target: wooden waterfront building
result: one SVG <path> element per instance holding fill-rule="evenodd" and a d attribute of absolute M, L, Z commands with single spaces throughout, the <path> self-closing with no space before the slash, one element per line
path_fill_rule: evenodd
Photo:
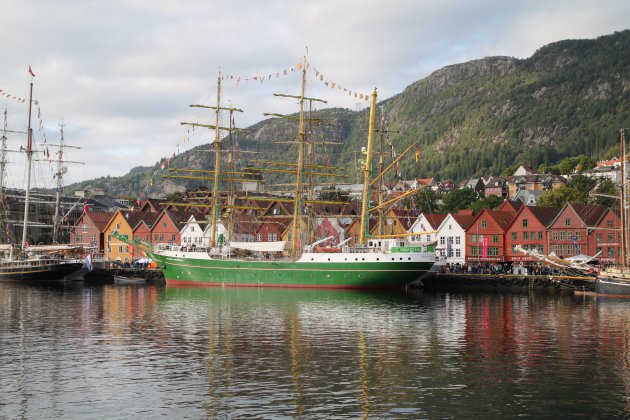
<path fill-rule="evenodd" d="M 598 229 L 593 229 L 598 226 L 604 217 L 607 211 L 604 207 L 597 205 L 592 205 L 572 203 L 568 203 L 561 210 L 549 226 L 549 252 L 553 252 L 557 255 L 563 258 L 568 258 L 581 254 L 585 254 L 591 256 L 595 254 L 597 246 L 597 237 L 598 233 L 593 233 Z M 596 241 L 589 241 L 589 235 L 593 234 Z"/>
<path fill-rule="evenodd" d="M 535 250 L 542 255 L 549 254 L 548 241 L 548 234 L 547 229 L 550 224 L 560 212 L 560 208 L 552 207 L 522 206 L 508 227 L 505 236 L 506 262 L 529 262 L 536 261 L 535 257 L 527 255 L 515 250 L 516 244 L 527 250 Z"/>
<path fill-rule="evenodd" d="M 505 262 L 505 236 L 506 230 L 516 213 L 505 211 L 483 209 L 477 216 L 466 232 L 466 262 L 470 264 L 496 263 Z"/>

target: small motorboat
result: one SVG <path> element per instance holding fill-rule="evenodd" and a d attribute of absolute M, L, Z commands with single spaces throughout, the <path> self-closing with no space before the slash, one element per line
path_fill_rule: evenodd
<path fill-rule="evenodd" d="M 146 284 L 146 279 L 143 277 L 130 277 L 126 276 L 114 275 L 114 283 L 117 284 Z"/>

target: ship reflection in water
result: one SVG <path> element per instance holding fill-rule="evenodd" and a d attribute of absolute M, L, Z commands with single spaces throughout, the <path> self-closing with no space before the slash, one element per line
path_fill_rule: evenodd
<path fill-rule="evenodd" d="M 269 289 L 167 288 L 143 285 L 111 285 L 92 287 L 74 283 L 69 285 L 0 284 L 0 418 L 35 418 L 56 417 L 79 418 L 199 417 L 408 418 L 493 418 L 523 415 L 535 418 L 566 417 L 618 418 L 629 415 L 630 312 L 626 301 L 581 299 L 563 296 L 476 294 L 371 293 L 352 291 Z"/>

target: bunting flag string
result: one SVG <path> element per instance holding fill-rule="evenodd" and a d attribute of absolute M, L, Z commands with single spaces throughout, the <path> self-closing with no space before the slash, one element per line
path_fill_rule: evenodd
<path fill-rule="evenodd" d="M 0 88 L 0 95 L 1 95 L 9 99 L 11 99 L 17 102 L 24 103 L 25 103 L 27 99 L 12 94 L 3 89 Z"/>
<path fill-rule="evenodd" d="M 303 65 L 300 61 L 294 66 L 273 72 L 264 74 L 259 73 L 251 76 L 246 76 L 221 73 L 221 80 L 230 80 L 235 82 L 237 87 L 242 84 L 247 84 L 251 82 L 257 82 L 261 84 L 265 82 L 292 74 L 303 69 Z M 340 83 L 329 79 L 320 71 L 312 66 L 310 62 L 306 61 L 306 69 L 312 69 L 315 75 L 315 79 L 320 81 L 326 86 L 343 92 L 358 99 L 369 101 L 369 95 L 357 92 L 341 85 Z"/>

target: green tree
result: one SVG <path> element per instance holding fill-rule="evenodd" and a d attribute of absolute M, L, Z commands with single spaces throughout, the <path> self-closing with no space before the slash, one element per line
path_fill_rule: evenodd
<path fill-rule="evenodd" d="M 550 207 L 563 207 L 566 203 L 571 202 L 575 202 L 576 196 L 576 190 L 567 185 L 563 185 L 558 188 L 546 191 L 542 194 L 537 201 L 537 206 Z"/>
<path fill-rule="evenodd" d="M 468 208 L 471 204 L 477 200 L 477 193 L 473 189 L 469 188 L 464 188 L 460 189 L 453 189 L 444 197 L 443 202 L 443 211 L 447 213 L 456 212 L 460 209 Z"/>
<path fill-rule="evenodd" d="M 424 213 L 434 213 L 439 210 L 438 200 L 439 198 L 436 192 L 430 188 L 424 188 L 417 193 L 416 193 L 413 200 L 414 202 L 414 206 L 419 210 Z"/>
<path fill-rule="evenodd" d="M 483 209 L 493 209 L 499 206 L 504 200 L 503 198 L 496 195 L 492 195 L 476 201 L 471 204 L 470 207 L 476 214 Z"/>

